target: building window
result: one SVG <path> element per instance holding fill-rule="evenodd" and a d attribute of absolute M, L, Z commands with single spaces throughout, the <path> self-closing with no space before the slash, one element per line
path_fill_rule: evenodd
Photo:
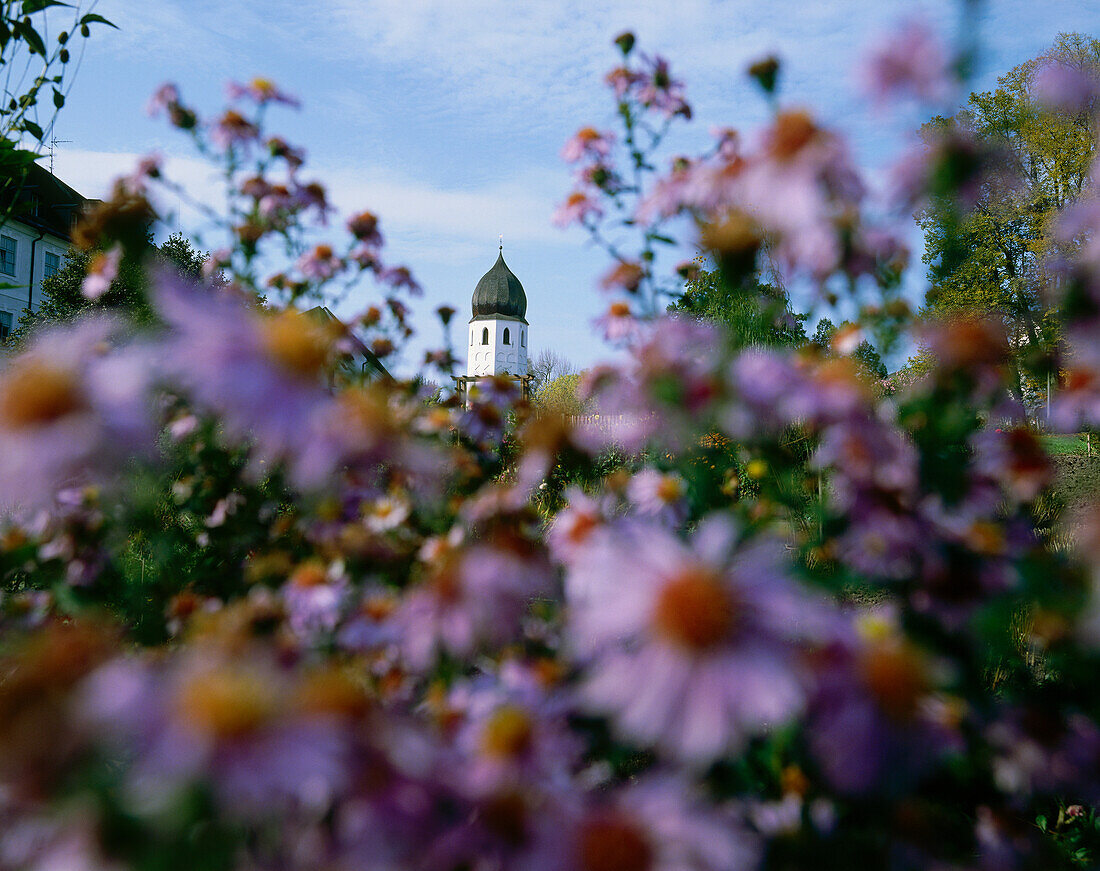
<path fill-rule="evenodd" d="M 4 235 L 0 235 L 0 273 L 12 276 L 15 276 L 15 271 L 17 244 L 14 238 Z"/>
<path fill-rule="evenodd" d="M 45 252 L 44 257 L 44 263 L 43 278 L 49 278 L 57 274 L 60 268 L 60 259 L 59 255 L 49 252 Z"/>
<path fill-rule="evenodd" d="M 482 339 L 482 345 L 488 345 L 489 341 L 489 333 L 487 328 L 483 328 Z"/>
<path fill-rule="evenodd" d="M 526 347 L 526 335 L 525 330 L 521 330 L 521 345 L 522 347 Z"/>
<path fill-rule="evenodd" d="M 508 328 L 505 328 L 503 334 L 503 345 L 510 345 L 510 332 Z"/>
<path fill-rule="evenodd" d="M 0 311 L 0 341 L 3 341 L 7 339 L 11 332 L 13 320 L 12 314 L 8 312 Z"/>

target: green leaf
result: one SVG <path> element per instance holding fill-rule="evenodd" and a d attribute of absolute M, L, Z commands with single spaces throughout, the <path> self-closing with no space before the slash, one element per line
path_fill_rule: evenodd
<path fill-rule="evenodd" d="M 1041 831 L 1046 832 L 1047 830 L 1047 821 L 1046 816 L 1040 815 L 1036 817 L 1036 825 Z"/>
<path fill-rule="evenodd" d="M 104 24 L 115 29 L 119 29 L 117 26 L 107 19 L 100 15 L 92 13 L 88 13 L 81 18 L 79 24 L 82 26 L 86 26 L 91 23 L 99 23 Z"/>
<path fill-rule="evenodd" d="M 53 101 L 54 105 L 57 109 L 61 109 L 65 103 L 65 96 L 55 87 L 53 90 Z"/>
<path fill-rule="evenodd" d="M 43 141 L 44 133 L 41 127 L 36 123 L 25 118 L 22 122 L 23 129 L 35 136 L 39 141 Z"/>
<path fill-rule="evenodd" d="M 46 50 L 44 42 L 42 38 L 32 26 L 24 21 L 14 23 L 14 32 L 27 43 L 28 47 L 32 52 L 37 53 L 43 57 L 46 57 Z"/>
<path fill-rule="evenodd" d="M 22 7 L 22 15 L 28 15 L 36 13 L 50 7 L 60 6 L 71 8 L 71 4 L 62 2 L 59 0 L 23 0 Z"/>

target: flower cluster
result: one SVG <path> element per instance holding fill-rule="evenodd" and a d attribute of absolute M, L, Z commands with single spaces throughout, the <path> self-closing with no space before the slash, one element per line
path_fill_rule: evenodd
<path fill-rule="evenodd" d="M 485 380 L 467 397 L 427 398 L 417 384 L 347 365 L 368 351 L 355 329 L 368 328 L 378 357 L 407 338 L 411 273 L 385 265 L 379 217 L 366 210 L 345 220 L 346 242 L 319 241 L 333 213 L 320 184 L 301 182 L 302 152 L 263 130 L 267 108 L 296 102 L 267 80 L 229 87 L 230 109 L 208 123 L 167 85 L 152 102 L 227 171 L 230 209 L 219 221 L 229 240 L 201 281 L 148 267 L 151 324 L 102 316 L 41 330 L 0 371 L 0 868 L 407 868 L 425 871 L 731 871 L 790 868 L 1071 868 L 1097 861 L 1100 757 L 1100 550 L 1094 511 L 1068 533 L 1050 522 L 1051 462 L 1011 394 L 1013 336 L 988 319 L 958 319 L 924 328 L 921 372 L 875 391 L 849 354 L 859 330 L 842 331 L 834 349 L 746 347 L 719 324 L 684 313 L 655 317 L 662 291 L 655 265 L 674 216 L 689 215 L 725 289 L 746 295 L 765 259 L 824 288 L 845 285 L 881 294 L 864 327 L 906 316 L 888 297 L 904 258 L 896 232 L 869 219 L 866 190 L 841 135 L 804 110 L 780 107 L 756 137 L 719 130 L 714 148 L 656 178 L 652 155 L 672 122 L 691 118 L 682 84 L 624 33 L 610 83 L 624 130 L 581 129 L 562 155 L 580 168 L 579 186 L 559 215 L 606 243 L 614 265 L 602 284 L 617 296 L 601 326 L 621 346 L 615 360 L 585 373 L 582 390 L 598 410 L 584 421 L 533 411 L 508 381 Z M 1057 221 L 1067 380 L 1052 416 L 1070 424 L 1099 418 L 1097 204 L 1091 191 Z M 947 60 L 922 30 L 920 43 L 887 43 L 868 62 L 879 94 L 940 98 Z M 125 251 L 164 173 L 148 160 L 82 230 L 106 251 Z M 331 300 L 369 274 L 377 297 L 348 327 L 301 303 Z M 968 175 L 944 190 L 917 172 L 907 197 L 967 197 Z M 1049 72 L 1042 93 L 1052 106 L 1087 92 Z M 604 235 L 606 215 L 637 234 L 637 251 Z M 779 65 L 770 59 L 749 71 L 772 99 Z M 89 295 L 111 272 L 110 259 L 92 270 Z M 454 356 L 445 348 L 428 356 L 443 369 Z"/>

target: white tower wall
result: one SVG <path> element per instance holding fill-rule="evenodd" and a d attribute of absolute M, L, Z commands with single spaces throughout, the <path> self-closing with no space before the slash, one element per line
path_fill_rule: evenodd
<path fill-rule="evenodd" d="M 487 318 L 472 320 L 469 325 L 467 376 L 486 376 L 507 374 L 523 376 L 527 375 L 529 339 L 528 332 L 529 326 L 521 321 L 508 318 Z M 507 330 L 507 343 L 505 334 Z"/>

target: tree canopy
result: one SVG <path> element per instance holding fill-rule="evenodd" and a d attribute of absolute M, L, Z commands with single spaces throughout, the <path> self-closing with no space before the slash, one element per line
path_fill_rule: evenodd
<path fill-rule="evenodd" d="M 120 311 L 139 321 L 148 321 L 153 317 L 146 295 L 146 267 L 132 258 L 123 258 L 117 273 L 108 290 L 95 300 L 88 299 L 83 292 L 83 283 L 98 252 L 74 248 L 70 250 L 58 272 L 42 281 L 42 301 L 37 311 L 25 315 L 15 334 L 17 342 L 45 324 L 69 322 L 85 312 L 96 310 Z M 194 247 L 181 233 L 175 233 L 159 246 L 150 242 L 150 254 L 175 269 L 185 277 L 198 280 L 206 256 Z"/>
<path fill-rule="evenodd" d="M 964 108 L 950 118 L 934 117 L 920 131 L 929 148 L 943 150 L 949 157 L 937 166 L 945 174 L 971 173 L 973 184 L 963 208 L 949 196 L 934 196 L 916 218 L 925 235 L 925 254 L 930 286 L 923 314 L 933 317 L 994 313 L 1003 318 L 1022 357 L 1033 360 L 1050 355 L 1058 340 L 1056 312 L 1051 311 L 1043 288 L 1052 280 L 1046 269 L 1047 255 L 1052 251 L 1052 221 L 1059 211 L 1079 197 L 1087 183 L 1098 136 L 1094 113 L 1058 111 L 1040 104 L 1035 93 L 1036 74 L 1047 64 L 1058 63 L 1100 78 L 1100 41 L 1081 34 L 1061 34 L 1049 50 L 1005 73 L 992 91 L 971 94 Z M 979 169 L 983 161 L 999 166 L 996 172 Z"/>
<path fill-rule="evenodd" d="M 792 311 L 787 293 L 781 288 L 752 279 L 738 286 L 732 286 L 723 280 L 719 271 L 701 269 L 687 282 L 683 294 L 668 306 L 668 311 L 684 313 L 725 325 L 729 331 L 731 340 L 739 347 L 765 346 L 780 347 L 793 347 L 805 343 L 806 337 L 803 325 L 806 316 Z"/>

